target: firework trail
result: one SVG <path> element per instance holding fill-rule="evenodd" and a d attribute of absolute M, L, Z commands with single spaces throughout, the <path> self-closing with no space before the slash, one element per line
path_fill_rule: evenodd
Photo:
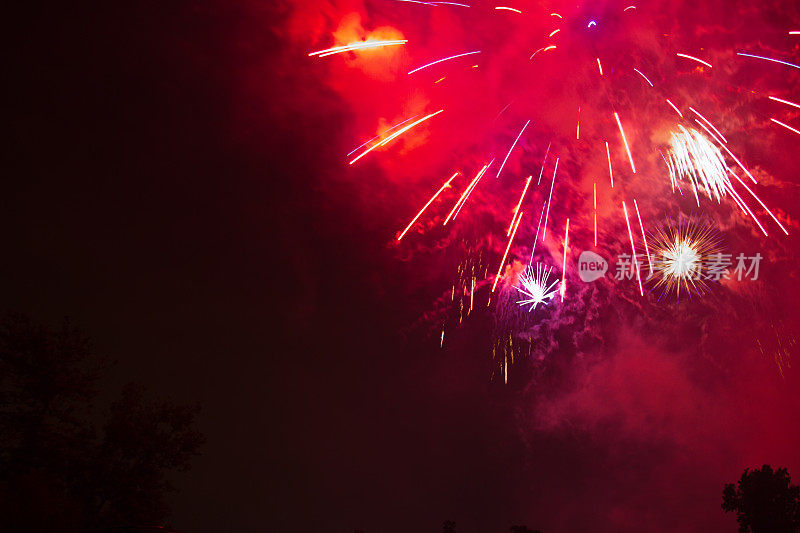
<path fill-rule="evenodd" d="M 452 209 L 448 214 L 443 223 L 443 225 L 447 225 L 450 220 L 455 218 L 458 214 L 473 190 L 490 166 L 492 164 L 490 163 L 483 166 L 475 177 L 466 188 Z"/>
<path fill-rule="evenodd" d="M 632 173 L 636 174 L 636 169 L 623 127 L 620 120 L 618 113 L 615 112 L 614 115 L 621 135 L 630 164 Z"/>
<path fill-rule="evenodd" d="M 496 178 L 499 178 L 502 171 L 510 155 L 514 148 L 517 144 L 520 138 L 530 123 L 529 119 L 522 128 L 511 146 L 498 171 Z"/>
<path fill-rule="evenodd" d="M 715 145 L 698 131 L 679 126 L 679 131 L 671 133 L 668 155 L 666 159 L 673 191 L 680 181 L 685 178 L 690 182 L 698 206 L 700 206 L 698 190 L 718 202 L 729 193 L 743 212 L 752 219 L 766 237 L 768 233 L 756 215 L 734 187 L 730 179 L 730 175 L 755 199 L 787 236 L 788 232 L 785 227 L 757 195 L 738 176 L 727 164 L 724 157 L 717 146 L 725 148 L 724 144 Z"/>
<path fill-rule="evenodd" d="M 559 292 L 560 292 L 561 301 L 563 302 L 565 296 L 566 288 L 566 271 L 568 250 L 569 228 L 569 217 L 566 221 L 564 242 L 563 245 L 564 249 L 564 253 L 562 265 L 562 275 L 561 284 Z"/>
<path fill-rule="evenodd" d="M 686 178 L 691 184 L 698 207 L 700 205 L 698 190 L 719 203 L 732 187 L 728 175 L 728 167 L 720 150 L 704 136 L 694 129 L 689 130 L 679 125 L 679 131 L 671 133 L 667 162 L 669 166 L 669 176 L 674 190 L 678 181 Z"/>
<path fill-rule="evenodd" d="M 444 190 L 450 186 L 450 182 L 457 176 L 459 175 L 459 172 L 455 172 L 429 200 L 411 221 L 407 226 L 400 234 L 397 238 L 399 242 L 403 237 L 411 228 L 414 224 L 420 217 L 423 213 L 430 205 Z"/>
<path fill-rule="evenodd" d="M 653 265 L 647 241 L 646 234 L 644 228 L 636 199 L 634 199 L 634 204 L 641 231 L 646 254 L 649 266 L 650 275 L 653 273 Z"/>
<path fill-rule="evenodd" d="M 363 50 L 388 46 L 401 45 L 407 43 L 407 40 L 386 40 L 382 41 L 376 40 L 368 40 L 361 42 L 357 42 L 346 45 L 334 47 L 309 53 L 309 56 L 325 57 L 330 55 L 348 52 L 353 52 L 359 50 Z"/>
<path fill-rule="evenodd" d="M 497 284 L 500 278 L 500 275 L 505 264 L 506 259 L 517 230 L 522 219 L 524 213 L 520 213 L 519 217 L 510 236 L 509 240 L 504 253 L 493 284 L 491 293 L 495 291 Z"/>
<path fill-rule="evenodd" d="M 594 246 L 597 247 L 597 196 L 596 183 L 593 183 L 593 206 L 594 214 L 593 218 L 594 222 Z"/>
<path fill-rule="evenodd" d="M 442 108 L 441 110 L 431 113 L 403 128 L 383 139 L 375 143 L 368 148 L 349 162 L 350 166 L 375 149 L 386 145 L 393 140 L 417 125 L 445 111 Z"/>
<path fill-rule="evenodd" d="M 473 51 L 454 55 L 439 59 L 426 64 L 412 70 L 408 72 L 409 75 L 427 68 L 437 64 L 441 63 L 462 57 L 481 53 L 481 51 Z"/>
<path fill-rule="evenodd" d="M 515 222 L 526 193 L 532 180 L 532 176 L 529 176 L 527 179 L 518 203 L 517 204 L 514 210 L 514 214 L 507 230 L 506 236 L 510 236 L 512 228 Z"/>
<path fill-rule="evenodd" d="M 625 219 L 626 223 L 631 246 L 632 255 L 631 255 L 633 263 L 635 268 L 640 293 L 643 297 L 643 290 L 640 273 L 637 262 L 637 255 L 636 253 L 633 235 L 631 229 L 627 208 L 623 200 L 622 205 Z"/>
<path fill-rule="evenodd" d="M 648 233 L 646 225 L 658 228 L 662 213 L 684 209 L 684 191 L 699 209 L 704 198 L 714 202 L 703 209 L 733 208 L 729 215 L 769 236 L 763 217 L 768 217 L 788 236 L 787 216 L 764 201 L 756 175 L 765 176 L 765 168 L 747 168 L 748 154 L 718 99 L 705 97 L 697 88 L 734 88 L 756 101 L 775 101 L 794 114 L 800 107 L 779 90 L 766 94 L 738 86 L 737 69 L 800 69 L 777 52 L 764 55 L 747 45 L 723 55 L 694 41 L 689 27 L 686 40 L 672 35 L 681 28 L 657 10 L 634 5 L 579 6 L 550 13 L 531 3 L 493 6 L 406 0 L 395 2 L 391 16 L 376 8 L 377 18 L 393 26 L 370 32 L 361 27 L 337 29 L 333 45 L 308 53 L 310 57 L 336 56 L 321 64 L 341 64 L 388 83 L 348 86 L 360 118 L 377 112 L 383 125 L 362 138 L 370 138 L 347 155 L 350 166 L 373 153 L 372 161 L 407 158 L 432 174 L 443 166 L 478 169 L 462 190 L 446 215 L 428 211 L 460 173 L 456 171 L 428 200 L 395 238 L 400 243 L 423 215 L 443 224 L 429 239 L 441 241 L 432 248 L 446 248 L 448 239 L 473 235 L 475 246 L 485 246 L 487 255 L 501 258 L 495 276 L 469 280 L 469 310 L 474 308 L 474 293 L 485 286 L 494 294 L 509 262 L 529 251 L 514 241 L 531 242 L 529 269 L 518 277 L 530 296 L 543 284 L 540 263 L 533 267 L 539 236 L 546 252 L 553 256 L 564 246 L 559 293 L 564 300 L 570 246 L 598 246 L 598 225 L 603 222 L 605 246 L 630 245 L 641 296 L 645 295 L 635 248 L 640 237 L 650 276 L 667 292 L 702 294 L 702 285 L 689 278 L 692 268 L 717 249 L 712 231 L 691 224 Z M 789 137 L 800 136 L 794 117 L 775 114 L 755 118 Z M 454 31 L 429 32 L 435 13 L 445 14 Z M 386 92 L 380 106 L 359 107 L 369 90 Z M 564 243 L 546 240 L 549 225 L 565 223 Z M 540 218 L 524 218 L 524 202 L 541 202 Z M 554 161 L 550 187 L 539 188 L 549 159 Z M 639 228 L 634 231 L 625 199 L 631 197 Z M 646 32 L 665 36 L 655 44 L 637 37 Z M 483 180 L 496 159 L 499 163 L 494 180 Z M 536 166 L 541 167 L 536 184 L 531 185 Z M 509 220 L 504 206 L 513 206 Z M 556 176 L 561 186 L 554 196 Z"/>
<path fill-rule="evenodd" d="M 680 53 L 676 53 L 676 56 L 684 58 L 691 60 L 708 67 L 713 69 L 713 65 L 696 57 L 686 54 Z"/>
<path fill-rule="evenodd" d="M 546 205 L 547 207 L 547 202 L 543 202 L 542 208 L 537 226 L 537 230 L 534 238 L 532 248 L 529 264 L 530 266 L 533 262 L 534 257 L 539 234 L 541 228 L 542 218 L 544 216 Z"/>
<path fill-rule="evenodd" d="M 544 242 L 546 238 L 547 228 L 547 223 L 549 218 L 550 208 L 552 202 L 552 198 L 553 190 L 559 162 L 559 158 L 557 158 L 554 169 L 553 176 L 551 183 L 550 191 L 546 205 L 546 211 L 543 229 L 542 236 L 542 242 Z"/>

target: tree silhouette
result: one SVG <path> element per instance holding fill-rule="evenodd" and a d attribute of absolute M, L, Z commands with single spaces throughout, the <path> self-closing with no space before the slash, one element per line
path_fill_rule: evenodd
<path fill-rule="evenodd" d="M 0 515 L 6 528 L 19 531 L 30 530 L 84 531 L 88 528 L 128 525 L 152 525 L 162 523 L 168 510 L 164 497 L 170 487 L 165 478 L 168 471 L 187 469 L 203 438 L 193 427 L 197 408 L 147 401 L 141 388 L 126 386 L 118 399 L 102 408 L 97 401 L 97 389 L 106 366 L 94 353 L 87 338 L 68 324 L 53 330 L 36 325 L 24 317 L 14 316 L 0 322 Z"/>
<path fill-rule="evenodd" d="M 745 470 L 736 486 L 732 484 L 726 484 L 723 491 L 723 500 L 722 507 L 725 512 L 736 512 L 740 533 L 797 533 L 800 529 L 800 487 L 791 484 L 791 479 L 786 468 L 779 468 L 775 471 L 766 463 L 761 469 Z"/>
<path fill-rule="evenodd" d="M 446 520 L 443 524 L 442 529 L 442 533 L 456 533 L 456 529 L 455 528 L 456 524 L 455 522 L 450 520 Z"/>

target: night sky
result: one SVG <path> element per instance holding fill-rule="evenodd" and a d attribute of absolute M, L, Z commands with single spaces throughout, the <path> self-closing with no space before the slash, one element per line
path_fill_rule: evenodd
<path fill-rule="evenodd" d="M 788 238 L 764 215 L 767 238 L 740 216 L 734 203 L 675 199 L 657 152 L 669 108 L 654 110 L 638 80 L 623 78 L 612 92 L 594 90 L 588 75 L 574 69 L 584 57 L 546 59 L 536 73 L 520 73 L 512 61 L 529 35 L 551 26 L 428 14 L 428 6 L 386 1 L 56 3 L 17 8 L 3 52 L 7 86 L 1 220 L 3 309 L 55 324 L 66 315 L 93 338 L 97 351 L 116 361 L 107 389 L 134 380 L 180 402 L 199 402 L 206 443 L 189 473 L 176 475 L 171 524 L 179 531 L 436 531 L 450 518 L 462 532 L 506 531 L 516 523 L 548 531 L 734 531 L 736 519 L 720 510 L 722 485 L 736 480 L 744 469 L 771 463 L 800 478 L 800 379 L 797 368 L 800 184 L 797 159 L 800 137 L 768 123 L 771 115 L 798 127 L 798 112 L 765 103 L 755 92 L 800 101 L 797 72 L 737 60 L 733 50 L 755 50 L 797 62 L 800 57 L 800 36 L 786 37 L 787 30 L 800 29 L 800 12 L 794 2 L 641 2 L 637 23 L 618 21 L 619 3 L 594 5 L 614 36 L 573 44 L 576 50 L 605 50 L 611 77 L 615 57 L 633 56 L 685 105 L 710 111 L 759 179 L 758 192 L 789 230 Z M 583 283 L 572 272 L 565 303 L 514 323 L 518 334 L 535 340 L 531 355 L 509 369 L 508 385 L 498 376 L 490 345 L 498 320 L 488 309 L 449 327 L 440 350 L 441 325 L 465 239 L 483 250 L 492 277 L 507 242 L 504 232 L 527 172 L 537 174 L 548 139 L 573 136 L 578 101 L 587 141 L 555 144 L 565 163 L 544 256 L 560 269 L 564 221 L 571 215 L 576 249 L 591 249 L 586 210 L 596 176 L 606 257 L 629 247 L 617 195 L 639 196 L 645 221 L 681 211 L 704 216 L 721 231 L 731 252 L 763 253 L 760 282 L 715 284 L 707 296 L 688 299 L 639 297 L 635 284 Z M 456 197 L 454 191 L 398 245 L 396 235 L 455 168 L 472 178 L 486 157 L 504 156 L 526 116 L 537 122 L 502 176 L 475 193 L 451 233 L 437 226 Z M 433 74 L 412 84 L 403 75 L 428 60 L 470 49 L 475 34 L 493 55 L 476 79 L 432 94 Z M 621 146 L 615 148 L 620 193 L 606 190 L 605 152 L 592 152 L 588 139 L 603 138 L 608 94 L 619 100 L 641 169 L 635 182 Z M 351 167 L 343 154 L 400 119 L 434 107 L 441 96 L 450 106 L 439 122 Z M 308 52 L 332 46 L 359 31 L 400 32 L 425 46 L 367 57 L 308 58 Z M 514 259 L 527 260 L 544 185 L 534 191 Z M 700 53 L 716 62 L 712 74 L 675 60 L 674 50 Z M 500 128 L 484 128 L 509 99 L 520 102 Z M 567 15 L 588 16 L 585 7 L 553 2 Z M 618 144 L 616 128 L 606 138 Z"/>

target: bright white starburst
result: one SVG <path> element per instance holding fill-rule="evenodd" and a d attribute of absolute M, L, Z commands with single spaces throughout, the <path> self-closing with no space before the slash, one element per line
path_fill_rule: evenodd
<path fill-rule="evenodd" d="M 720 236 L 713 227 L 704 221 L 690 221 L 667 222 L 650 236 L 653 259 L 653 277 L 648 279 L 658 287 L 662 287 L 665 292 L 671 292 L 680 297 L 681 292 L 691 292 L 699 295 L 708 290 L 703 274 L 715 261 L 722 257 L 723 250 Z"/>
<path fill-rule="evenodd" d="M 554 297 L 558 291 L 555 287 L 559 284 L 558 278 L 550 284 L 549 280 L 552 267 L 546 268 L 542 263 L 537 263 L 535 267 L 529 266 L 526 269 L 519 277 L 520 286 L 514 287 L 525 297 L 517 302 L 520 306 L 530 305 L 529 311 L 533 310 L 540 304 L 544 305 Z"/>
<path fill-rule="evenodd" d="M 665 160 L 669 169 L 670 178 L 673 189 L 684 179 L 690 182 L 696 199 L 699 205 L 698 190 L 710 198 L 720 202 L 725 195 L 733 189 L 729 176 L 729 169 L 721 152 L 708 138 L 695 129 L 679 126 L 679 131 L 670 133 L 670 146 Z"/>
<path fill-rule="evenodd" d="M 663 257 L 663 272 L 665 276 L 671 276 L 679 279 L 691 277 L 700 268 L 701 257 L 696 248 L 696 244 L 687 239 L 676 240 L 671 243 L 662 251 Z"/>

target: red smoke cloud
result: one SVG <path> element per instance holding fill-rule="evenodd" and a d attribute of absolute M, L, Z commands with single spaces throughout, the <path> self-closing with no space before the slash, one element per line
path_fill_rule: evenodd
<path fill-rule="evenodd" d="M 278 30 L 291 46 L 278 68 L 288 75 L 301 73 L 302 87 L 285 99 L 310 128 L 316 116 L 336 110 L 340 127 L 325 146 L 304 146 L 311 154 L 322 154 L 332 170 L 317 185 L 327 196 L 341 195 L 369 221 L 377 219 L 400 230 L 454 170 L 462 172 L 400 244 L 385 235 L 396 257 L 418 263 L 418 284 L 443 292 L 435 310 L 424 316 L 436 336 L 453 305 L 450 287 L 440 285 L 464 250 L 483 250 L 480 262 L 489 274 L 478 283 L 484 309 L 491 281 L 507 241 L 505 232 L 527 175 L 538 177 L 547 146 L 552 143 L 540 185 L 532 187 L 521 209 L 526 212 L 508 261 L 528 261 L 543 201 L 547 198 L 556 156 L 560 159 L 546 241 L 537 245 L 537 258 L 560 271 L 565 220 L 570 217 L 571 260 L 584 249 L 593 249 L 593 187 L 597 184 L 598 251 L 607 258 L 631 252 L 620 202 L 636 197 L 647 230 L 680 213 L 705 216 L 724 233 L 729 251 L 764 254 L 763 284 L 752 290 L 731 282 L 717 284 L 705 299 L 682 302 L 639 296 L 634 285 L 604 280 L 584 285 L 569 267 L 566 302 L 531 314 L 515 312 L 500 317 L 478 314 L 464 329 L 492 320 L 521 343 L 530 340 L 537 371 L 522 384 L 511 379 L 522 437 L 531 443 L 525 504 L 543 531 L 708 531 L 732 525 L 718 508 L 722 482 L 733 481 L 744 468 L 771 462 L 799 475 L 800 389 L 795 369 L 788 368 L 797 332 L 797 247 L 786 239 L 760 208 L 754 209 L 771 234 L 765 239 L 728 197 L 720 204 L 701 197 L 699 208 L 691 194 L 673 194 L 660 152 L 679 118 L 665 101 L 666 96 L 688 115 L 690 106 L 703 112 L 728 137 L 728 144 L 760 181 L 755 189 L 793 234 L 799 229 L 793 210 L 799 199 L 791 156 L 798 143 L 768 123 L 775 112 L 794 120 L 793 111 L 769 106 L 765 95 L 775 93 L 796 101 L 797 73 L 743 61 L 734 52 L 745 49 L 785 57 L 797 52 L 776 20 L 800 20 L 796 4 L 751 5 L 738 2 L 654 2 L 624 13 L 625 4 L 606 2 L 577 8 L 563 1 L 547 6 L 518 4 L 524 15 L 493 10 L 489 2 L 473 2 L 471 8 L 380 1 L 295 4 L 288 8 L 286 24 Z M 561 438 L 588 442 L 589 452 L 575 445 L 570 449 L 585 467 L 562 474 L 576 486 L 547 488 L 562 472 L 537 460 L 536 442 Z M 345 156 L 351 149 L 404 119 L 440 109 L 445 112 L 349 167 Z M 307 58 L 308 52 L 371 37 L 409 40 L 406 45 L 324 58 Z M 456 222 L 443 229 L 441 222 L 480 167 L 494 158 L 496 163 L 473 192 Z M 409 75 L 408 71 L 444 56 L 478 50 L 477 54 Z M 524 122 L 532 120 L 498 180 L 495 173 Z M 619 112 L 638 172 L 632 172 L 613 113 Z M 611 189 L 604 142 L 609 141 L 615 184 Z M 680 51 L 713 63 L 712 69 L 675 55 Z M 529 56 L 551 41 L 558 49 Z M 252 90 L 258 78 L 244 77 L 242 84 Z M 374 275 L 383 291 L 393 282 Z M 632 70 L 644 71 L 654 88 Z"/>

